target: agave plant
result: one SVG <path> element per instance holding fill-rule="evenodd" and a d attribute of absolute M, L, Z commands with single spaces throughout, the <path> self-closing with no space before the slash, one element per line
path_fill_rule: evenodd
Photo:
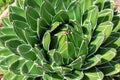
<path fill-rule="evenodd" d="M 118 12 L 114 12 L 114 3 L 109 0 L 25 0 L 24 5 L 18 4 L 18 6 L 9 6 L 9 18 L 3 19 L 4 26 L 0 30 L 0 39 L 1 43 L 0 52 L 0 66 L 4 69 L 10 71 L 4 76 L 3 80 L 61 80 L 119 80 L 120 78 L 120 20 L 120 15 Z"/>

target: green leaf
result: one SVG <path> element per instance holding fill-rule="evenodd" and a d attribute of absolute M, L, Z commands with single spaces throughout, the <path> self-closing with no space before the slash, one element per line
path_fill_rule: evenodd
<path fill-rule="evenodd" d="M 104 6 L 104 0 L 95 0 L 94 3 L 94 4 L 98 6 L 100 12 L 103 8 Z"/>
<path fill-rule="evenodd" d="M 53 56 L 54 60 L 57 65 L 62 65 L 63 63 L 63 58 L 60 53 L 56 52 L 55 52 Z"/>
<path fill-rule="evenodd" d="M 102 56 L 98 54 L 94 56 L 86 59 L 84 64 L 83 65 L 81 70 L 86 70 L 91 68 L 95 66 L 101 62 L 101 58 Z"/>
<path fill-rule="evenodd" d="M 6 27 L 2 27 L 1 29 L 0 27 L 0 33 L 4 35 L 6 34 L 7 35 L 11 35 L 15 34 L 15 32 L 13 28 Z"/>
<path fill-rule="evenodd" d="M 48 62 L 47 61 L 45 58 L 46 55 L 43 49 L 42 50 L 39 46 L 35 46 L 34 50 L 37 57 L 40 61 Z"/>
<path fill-rule="evenodd" d="M 9 18 L 5 18 L 7 17 L 3 18 L 2 19 L 2 23 L 4 27 L 12 27 L 12 23 L 11 25 Z"/>
<path fill-rule="evenodd" d="M 26 61 L 22 67 L 21 68 L 22 74 L 28 75 L 31 76 L 29 75 L 33 76 L 42 75 L 43 70 L 42 72 L 41 68 L 38 67 L 40 66 L 31 61 Z"/>
<path fill-rule="evenodd" d="M 116 74 L 120 72 L 120 64 L 116 62 L 112 61 L 110 62 L 109 62 L 103 65 L 101 65 L 101 67 L 98 68 L 107 76 L 110 76 Z"/>
<path fill-rule="evenodd" d="M 51 25 L 52 22 L 52 15 L 54 15 L 55 14 L 54 11 L 52 7 L 49 3 L 48 1 L 46 1 L 41 5 L 41 11 L 40 11 L 41 16 L 47 22 L 47 24 Z M 52 9 L 53 12 L 50 11 L 50 9 L 46 7 L 49 6 Z M 48 4 L 48 5 L 47 5 Z M 48 9 L 49 9 L 49 10 Z M 47 11 L 48 10 L 48 11 Z"/>
<path fill-rule="evenodd" d="M 8 50 L 9 49 L 2 48 L 0 48 L 0 62 L 5 58 L 11 55 L 13 53 Z"/>
<path fill-rule="evenodd" d="M 50 29 L 51 33 L 53 31 L 60 26 L 61 22 L 56 22 L 54 23 L 53 23 Z"/>
<path fill-rule="evenodd" d="M 8 50 L 9 49 L 4 48 L 2 49 L 0 49 L 0 53 L 1 57 L 0 55 L 1 59 L 3 57 L 6 57 L 12 54 L 13 53 Z M 4 59 L 5 58 L 3 58 L 3 59 Z"/>
<path fill-rule="evenodd" d="M 29 26 L 29 25 L 24 22 L 20 21 L 14 21 L 13 26 L 14 26 L 14 30 L 19 38 L 23 40 L 25 42 L 27 42 L 25 35 L 25 29 L 30 27 Z"/>
<path fill-rule="evenodd" d="M 24 5 L 27 6 L 33 7 L 39 14 L 40 10 L 40 7 L 36 1 L 37 0 L 26 0 L 25 2 L 24 0 Z"/>
<path fill-rule="evenodd" d="M 80 8 L 80 4 L 77 3 L 77 1 L 70 1 L 70 0 L 66 0 L 66 2 L 69 2 L 70 3 L 69 6 L 67 5 L 68 6 L 68 15 L 69 15 L 69 17 L 72 20 L 78 21 L 79 24 L 81 24 L 81 19 L 82 19 L 81 8 Z M 73 5 L 75 5 L 73 6 Z M 71 3 L 70 2 L 71 2 Z"/>
<path fill-rule="evenodd" d="M 56 15 L 55 14 L 55 11 L 53 7 L 50 3 L 49 1 L 45 1 L 44 5 L 44 9 L 52 16 Z"/>
<path fill-rule="evenodd" d="M 87 41 L 87 43 L 88 45 L 92 37 L 92 26 L 90 22 L 88 21 L 86 21 L 82 27 L 84 35 Z"/>
<path fill-rule="evenodd" d="M 91 55 L 95 53 L 101 45 L 103 42 L 104 41 L 108 38 L 111 33 L 113 28 L 113 24 L 109 21 L 102 23 L 97 27 L 96 31 L 95 31 L 93 36 L 94 36 L 92 40 L 91 41 L 89 48 L 89 54 Z"/>
<path fill-rule="evenodd" d="M 28 77 L 21 75 L 17 75 L 11 72 L 9 72 L 4 75 L 2 80 L 24 80 Z"/>
<path fill-rule="evenodd" d="M 112 48 L 101 48 L 97 51 L 98 52 L 96 53 L 101 55 L 101 63 L 99 64 L 103 64 L 110 61 L 115 57 L 117 52 L 116 53 L 116 49 Z"/>
<path fill-rule="evenodd" d="M 64 0 L 57 0 L 55 1 L 54 1 L 51 3 L 55 5 L 53 6 L 56 6 L 55 12 L 57 13 L 61 10 L 66 10 L 66 8 L 64 4 Z M 69 1 L 70 1 L 71 0 L 69 0 Z M 50 0 L 50 2 L 51 2 L 51 1 Z"/>
<path fill-rule="evenodd" d="M 6 46 L 5 43 L 9 40 L 14 39 L 18 39 L 16 35 L 4 35 L 0 37 L 0 40 L 3 45 Z"/>
<path fill-rule="evenodd" d="M 37 33 L 32 31 L 30 28 L 25 28 L 25 37 L 28 43 L 31 44 L 32 48 L 33 47 L 36 45 L 34 44 L 38 44 Z"/>
<path fill-rule="evenodd" d="M 10 51 L 12 51 L 14 54 L 19 55 L 17 51 L 17 47 L 23 43 L 22 41 L 16 40 L 8 40 L 6 43 L 6 45 Z"/>
<path fill-rule="evenodd" d="M 48 79 L 53 80 L 62 80 L 62 78 L 57 74 L 44 74 L 43 77 L 44 80 L 50 80 Z"/>
<path fill-rule="evenodd" d="M 83 15 L 83 24 L 87 23 L 85 22 L 87 21 L 91 22 L 91 23 L 92 27 L 91 25 L 93 31 L 95 28 L 96 28 L 98 16 L 98 10 L 97 6 L 93 6 L 89 8 Z"/>
<path fill-rule="evenodd" d="M 3 69 L 8 70 L 8 69 L 11 65 L 12 64 L 18 60 L 19 58 L 19 57 L 15 55 L 11 55 L 9 56 L 8 56 L 1 61 L 0 64 Z"/>
<path fill-rule="evenodd" d="M 19 8 L 24 8 L 24 0 L 16 0 L 16 6 L 21 7 Z"/>
<path fill-rule="evenodd" d="M 20 73 L 21 75 L 21 70 L 20 72 L 21 68 L 25 62 L 25 59 L 20 59 L 22 60 L 18 60 L 16 61 L 12 64 L 11 65 L 9 69 L 10 69 L 10 71 L 14 72 L 14 73 L 19 75 Z"/>
<path fill-rule="evenodd" d="M 67 42 L 67 36 L 66 35 L 62 35 L 59 40 L 58 47 L 57 46 L 57 51 L 63 56 L 64 62 L 64 63 L 68 64 L 69 62 L 70 56 L 69 58 L 68 45 L 69 42 Z"/>
<path fill-rule="evenodd" d="M 82 66 L 83 62 L 83 58 L 81 56 L 79 57 L 69 64 L 68 67 L 72 67 L 70 68 L 75 69 L 79 70 Z"/>
<path fill-rule="evenodd" d="M 103 47 L 107 47 L 116 48 L 120 47 L 120 32 L 114 32 L 116 33 L 112 33 L 105 42 L 103 46 Z M 109 42 L 109 43 L 108 44 L 108 42 Z"/>
<path fill-rule="evenodd" d="M 37 20 L 37 34 L 39 38 L 39 39 L 43 39 L 42 38 L 44 34 L 47 30 L 49 24 L 47 24 L 47 22 L 42 18 L 41 18 Z"/>
<path fill-rule="evenodd" d="M 113 10 L 115 6 L 114 1 L 106 0 L 104 3 L 104 9 L 112 9 Z"/>
<path fill-rule="evenodd" d="M 10 13 L 9 17 L 11 22 L 12 20 L 12 22 L 16 20 L 26 22 L 25 18 L 21 16 L 14 13 Z"/>
<path fill-rule="evenodd" d="M 27 21 L 30 26 L 31 29 L 35 31 L 37 30 L 37 18 L 39 18 L 39 15 L 36 10 L 33 10 L 35 9 L 31 7 L 27 7 L 26 12 L 26 17 Z"/>
<path fill-rule="evenodd" d="M 114 16 L 112 21 L 114 25 L 113 33 L 114 32 L 118 32 L 116 31 L 120 30 L 120 16 L 116 15 L 117 16 Z"/>
<path fill-rule="evenodd" d="M 51 36 L 49 31 L 46 31 L 46 32 L 43 37 L 42 43 L 45 50 L 49 50 L 51 40 Z"/>
<path fill-rule="evenodd" d="M 76 70 L 74 71 L 72 72 L 74 73 L 68 73 L 65 77 L 66 80 L 81 80 L 84 76 L 83 72 L 82 71 L 78 71 Z"/>
<path fill-rule="evenodd" d="M 34 51 L 31 46 L 26 44 L 21 44 L 23 45 L 19 45 L 17 48 L 18 53 L 23 57 L 29 60 L 34 60 L 32 61 L 36 60 L 36 55 Z"/>
<path fill-rule="evenodd" d="M 102 10 L 100 13 L 99 11 L 98 20 L 98 24 L 99 24 L 106 21 L 112 21 L 113 15 L 113 10 L 109 9 L 106 9 Z"/>
<path fill-rule="evenodd" d="M 85 71 L 85 77 L 84 75 L 83 80 L 103 80 L 104 76 L 104 75 L 101 71 L 96 68 L 95 68 Z"/>
<path fill-rule="evenodd" d="M 13 6 L 9 6 L 9 11 L 10 13 L 14 13 L 25 18 L 25 11 L 19 7 Z"/>
<path fill-rule="evenodd" d="M 63 11 L 61 11 L 55 15 L 54 20 L 53 18 L 53 22 L 61 22 L 65 23 L 69 22 L 69 17 L 67 13 L 68 12 L 61 10 Z"/>
<path fill-rule="evenodd" d="M 53 67 L 49 64 L 45 63 L 43 64 L 42 65 L 42 70 L 43 70 L 47 73 L 54 73 Z"/>
<path fill-rule="evenodd" d="M 92 4 L 93 0 L 88 0 L 90 1 L 86 0 L 81 0 L 80 2 L 82 14 L 89 8 L 93 5 Z"/>
<path fill-rule="evenodd" d="M 54 70 L 54 72 L 55 70 L 58 74 L 62 76 L 63 79 L 63 75 L 67 75 L 69 73 L 73 70 L 72 69 L 67 67 L 60 66 L 56 67 L 55 65 Z M 62 75 L 61 75 L 61 74 L 62 74 Z"/>
<path fill-rule="evenodd" d="M 89 47 L 89 52 L 88 50 L 89 56 L 88 57 L 94 54 L 99 48 L 103 42 L 104 40 L 104 34 L 103 33 L 96 35 L 91 41 Z"/>
<path fill-rule="evenodd" d="M 94 34 L 100 33 L 104 33 L 104 36 L 106 40 L 110 35 L 112 31 L 113 27 L 113 23 L 109 21 L 108 21 L 101 23 L 97 28 Z"/>

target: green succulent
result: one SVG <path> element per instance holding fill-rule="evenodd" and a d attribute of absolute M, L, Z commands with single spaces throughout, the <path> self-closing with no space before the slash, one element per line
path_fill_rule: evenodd
<path fill-rule="evenodd" d="M 25 0 L 24 3 L 21 3 L 16 6 L 9 6 L 9 18 L 3 19 L 4 26 L 0 30 L 0 39 L 1 43 L 0 52 L 0 66 L 4 69 L 10 71 L 3 78 L 3 80 L 119 80 L 120 78 L 120 15 L 118 12 L 114 12 L 114 3 L 109 0 Z"/>

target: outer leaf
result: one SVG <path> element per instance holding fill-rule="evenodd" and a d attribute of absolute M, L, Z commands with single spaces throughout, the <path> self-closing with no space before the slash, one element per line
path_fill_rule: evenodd
<path fill-rule="evenodd" d="M 100 12 L 103 8 L 104 6 L 104 0 L 95 0 L 94 3 L 94 4 L 98 6 Z"/>
<path fill-rule="evenodd" d="M 114 27 L 113 32 L 118 32 L 116 31 L 120 30 L 120 16 L 116 15 L 115 17 L 114 15 L 112 22 L 114 23 Z"/>
<path fill-rule="evenodd" d="M 36 31 L 37 29 L 37 18 L 39 18 L 39 14 L 35 11 L 37 10 L 33 10 L 35 9 L 31 7 L 27 7 L 26 11 L 26 15 L 27 21 L 30 26 L 32 30 Z"/>
<path fill-rule="evenodd" d="M 11 65 L 12 64 L 17 61 L 19 57 L 15 55 L 12 55 L 8 56 L 1 61 L 0 64 L 2 68 L 8 70 L 8 69 Z"/>
<path fill-rule="evenodd" d="M 12 51 L 14 54 L 19 55 L 17 52 L 17 47 L 23 43 L 22 41 L 16 40 L 10 40 L 6 42 L 6 45 L 10 51 Z"/>
<path fill-rule="evenodd" d="M 4 27 L 12 27 L 12 23 L 11 25 L 9 18 L 2 18 L 2 23 Z"/>
<path fill-rule="evenodd" d="M 95 28 L 96 28 L 98 16 L 98 10 L 97 6 L 93 6 L 85 12 L 83 16 L 83 23 L 84 25 L 86 21 L 92 22 L 91 23 L 92 27 L 91 25 L 93 31 Z"/>
<path fill-rule="evenodd" d="M 60 11 L 59 14 L 58 12 L 54 18 L 53 22 L 57 22 L 57 21 L 66 23 L 69 22 L 69 17 L 66 11 Z"/>
<path fill-rule="evenodd" d="M 83 30 L 84 35 L 87 41 L 87 45 L 89 43 L 92 37 L 92 26 L 90 22 L 88 21 L 86 21 L 83 26 L 82 28 Z"/>
<path fill-rule="evenodd" d="M 114 9 L 114 1 L 106 0 L 104 3 L 104 9 Z"/>
<path fill-rule="evenodd" d="M 26 28 L 25 31 L 25 37 L 28 43 L 32 45 L 30 46 L 36 46 L 34 45 L 38 43 L 37 35 L 36 37 L 36 32 L 33 32 L 30 28 Z"/>
<path fill-rule="evenodd" d="M 106 47 L 116 48 L 120 47 L 120 32 L 114 32 L 116 33 L 112 33 L 110 36 L 105 42 L 103 46 Z M 108 42 L 109 42 L 109 43 L 108 44 Z"/>
<path fill-rule="evenodd" d="M 104 33 L 105 40 L 106 39 L 107 39 L 111 33 L 113 28 L 113 23 L 109 22 L 111 21 L 107 21 L 105 22 L 100 24 L 97 28 L 94 34 L 95 35 L 98 33 Z"/>
<path fill-rule="evenodd" d="M 79 57 L 69 64 L 68 67 L 72 67 L 70 68 L 75 69 L 79 70 L 82 66 L 83 62 L 83 58 L 81 56 Z"/>
<path fill-rule="evenodd" d="M 110 61 L 115 57 L 117 52 L 116 53 L 116 49 L 112 48 L 100 48 L 97 52 L 98 55 L 99 53 L 102 57 L 101 56 L 102 60 L 101 58 L 101 64 L 103 64 Z"/>
<path fill-rule="evenodd" d="M 9 69 L 10 69 L 10 71 L 14 72 L 14 73 L 19 75 L 20 73 L 21 75 L 21 70 L 20 72 L 21 68 L 25 62 L 25 59 L 20 59 L 22 60 L 18 60 L 16 61 L 12 64 L 11 65 Z"/>
<path fill-rule="evenodd" d="M 14 6 L 9 6 L 9 9 L 10 13 L 14 13 L 20 16 L 25 17 L 25 11 L 22 9 L 18 7 Z"/>
<path fill-rule="evenodd" d="M 10 13 L 9 18 L 10 16 L 10 21 L 15 21 L 16 20 L 26 22 L 25 18 L 14 13 Z"/>
<path fill-rule="evenodd" d="M 83 72 L 81 71 L 77 71 L 76 69 L 73 73 L 69 73 L 64 77 L 68 80 L 81 80 L 84 76 Z"/>
<path fill-rule="evenodd" d="M 105 63 L 107 64 L 101 65 L 103 66 L 98 69 L 101 69 L 103 71 L 106 76 L 110 76 L 120 72 L 120 64 L 116 62 L 110 61 L 112 62 Z"/>
<path fill-rule="evenodd" d="M 55 15 L 55 11 L 53 7 L 50 3 L 49 1 L 45 1 L 44 8 L 51 16 L 54 16 Z"/>
<path fill-rule="evenodd" d="M 83 14 L 86 10 L 92 6 L 92 0 L 87 1 L 89 0 L 81 0 L 80 2 L 82 13 Z"/>
<path fill-rule="evenodd" d="M 92 39 L 90 44 L 89 48 L 90 46 L 89 53 L 90 55 L 94 54 L 96 52 L 103 42 L 105 40 L 108 38 L 112 31 L 113 25 L 111 22 L 107 21 L 107 22 L 102 23 L 99 25 L 94 33 L 93 41 Z"/>
<path fill-rule="evenodd" d="M 37 0 L 27 0 L 24 2 L 25 6 L 29 6 L 33 7 L 37 12 L 38 10 L 38 14 L 40 11 L 40 7 L 36 1 Z"/>
<path fill-rule="evenodd" d="M 47 23 L 47 24 L 51 25 L 52 21 L 52 15 L 56 14 L 54 12 L 53 6 L 52 8 L 51 4 L 47 1 L 45 1 L 41 6 L 41 11 L 40 12 L 41 16 Z M 53 12 L 52 12 L 49 10 L 47 9 L 50 9 L 46 7 L 49 6 Z"/>
<path fill-rule="evenodd" d="M 109 9 L 105 9 L 103 10 L 99 13 L 98 20 L 98 24 L 99 24 L 106 21 L 111 21 L 113 16 L 113 10 Z"/>
<path fill-rule="evenodd" d="M 2 48 L 0 50 L 0 62 L 5 58 L 8 56 L 9 56 L 13 53 L 8 50 L 9 49 Z"/>
<path fill-rule="evenodd" d="M 42 74 L 42 70 L 38 67 L 40 66 L 37 66 L 34 62 L 30 61 L 28 61 L 25 63 L 24 64 L 21 68 L 22 74 L 25 74 L 34 76 L 41 75 Z"/>
<path fill-rule="evenodd" d="M 80 25 L 81 23 L 82 16 L 81 11 L 80 5 L 81 4 L 77 3 L 77 1 L 71 1 L 71 4 L 70 1 L 71 0 L 65 1 L 67 2 L 65 3 L 70 3 L 68 8 L 68 14 L 70 19 L 73 20 L 77 21 Z M 80 0 L 78 0 L 78 1 L 79 1 Z M 67 4 L 67 6 L 68 6 L 68 5 Z M 74 6 L 73 7 L 73 5 L 74 5 Z"/>
<path fill-rule="evenodd" d="M 44 80 L 50 80 L 48 79 L 53 80 L 62 80 L 62 78 L 57 74 L 44 74 L 43 77 Z"/>
<path fill-rule="evenodd" d="M 19 75 L 17 75 L 13 74 L 15 73 L 9 72 L 6 74 L 5 75 L 2 80 L 25 80 L 27 77 Z"/>
<path fill-rule="evenodd" d="M 85 77 L 84 75 L 83 80 L 103 80 L 104 75 L 101 71 L 96 68 L 95 68 L 85 71 Z"/>
<path fill-rule="evenodd" d="M 97 35 L 95 35 L 97 36 L 93 38 L 89 46 L 89 56 L 93 55 L 98 49 L 103 42 L 104 40 L 104 34 L 102 33 Z"/>
<path fill-rule="evenodd" d="M 13 35 L 4 35 L 0 37 L 1 44 L 2 43 L 5 47 L 5 44 L 8 40 L 13 39 L 18 39 L 17 36 Z"/>
<path fill-rule="evenodd" d="M 18 53 L 25 58 L 29 60 L 34 60 L 32 61 L 36 60 L 36 55 L 34 51 L 31 47 L 32 46 L 25 44 L 21 44 L 23 45 L 19 45 L 17 48 Z"/>
<path fill-rule="evenodd" d="M 15 32 L 13 28 L 2 27 L 1 29 L 0 27 L 0 33 L 4 35 L 7 34 L 7 35 L 11 35 L 12 33 L 12 35 L 16 33 Z"/>
<path fill-rule="evenodd" d="M 19 38 L 23 40 L 25 42 L 27 42 L 25 35 L 25 29 L 30 27 L 29 26 L 29 25 L 21 21 L 14 21 L 13 26 L 14 26 L 14 30 Z"/>
<path fill-rule="evenodd" d="M 82 70 L 86 70 L 91 68 L 95 66 L 101 62 L 101 55 L 98 54 L 85 60 L 85 62 L 82 67 Z"/>

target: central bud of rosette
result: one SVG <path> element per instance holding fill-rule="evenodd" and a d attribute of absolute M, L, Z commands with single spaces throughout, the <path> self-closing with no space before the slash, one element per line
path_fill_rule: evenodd
<path fill-rule="evenodd" d="M 38 35 L 41 48 L 43 48 L 43 51 L 41 51 L 45 54 L 43 56 L 46 58 L 40 60 L 43 60 L 43 62 L 39 64 L 41 65 L 45 68 L 47 64 L 47 68 L 49 68 L 49 71 L 45 71 L 49 73 L 54 72 L 65 74 L 66 74 L 72 71 L 73 70 L 80 70 L 84 61 L 85 57 L 87 53 L 87 45 L 84 38 L 81 26 L 76 23 L 78 22 L 74 21 L 64 21 L 61 17 L 61 21 L 60 19 L 58 20 L 56 19 L 51 26 L 43 28 L 44 27 L 38 27 L 41 29 L 38 29 L 39 31 Z M 45 60 L 45 64 L 44 66 L 44 62 Z M 41 20 L 40 22 L 42 22 Z"/>

